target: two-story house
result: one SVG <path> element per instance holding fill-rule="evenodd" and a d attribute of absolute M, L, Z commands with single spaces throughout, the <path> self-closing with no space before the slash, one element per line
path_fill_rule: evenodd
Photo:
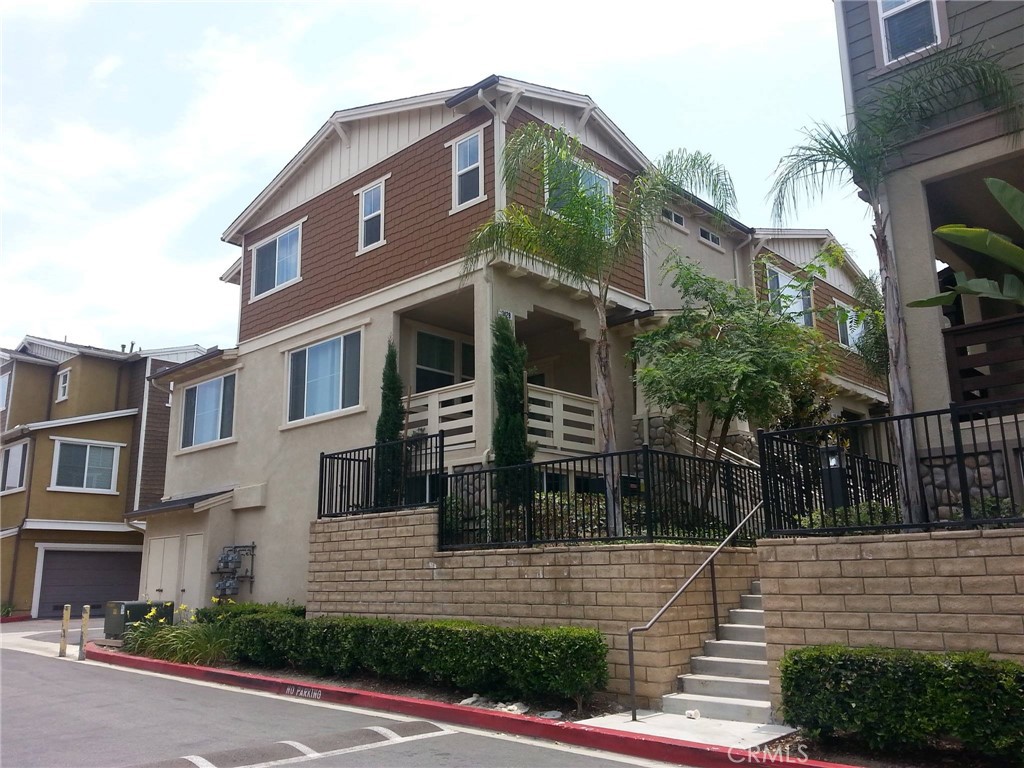
<path fill-rule="evenodd" d="M 945 264 L 970 276 L 1001 280 L 1007 268 L 986 256 L 951 245 L 932 236 L 933 229 L 945 224 L 964 224 L 1018 237 L 1013 222 L 990 196 L 983 179 L 992 176 L 1024 189 L 1024 149 L 1019 132 L 1013 135 L 1005 114 L 977 99 L 930 116 L 928 126 L 889 159 L 890 168 L 884 183 L 884 206 L 889 219 L 889 237 L 905 302 L 931 297 L 941 289 L 937 275 Z M 835 4 L 843 81 L 850 128 L 856 128 L 856 112 L 872 102 L 887 85 L 942 50 L 980 44 L 1020 86 L 1024 78 L 1024 5 L 1018 2 L 947 2 L 943 0 L 838 0 Z M 944 312 L 938 308 L 906 308 L 910 376 L 915 410 L 924 411 L 967 401 L 998 400 L 1024 393 L 1020 362 L 1024 357 L 1024 316 L 1012 304 L 964 296 Z"/>
<path fill-rule="evenodd" d="M 462 275 L 462 263 L 471 233 L 507 204 L 507 192 L 498 182 L 506 138 L 528 120 L 565 128 L 577 136 L 599 173 L 596 182 L 611 195 L 650 162 L 589 97 L 494 75 L 470 87 L 336 112 L 226 230 L 222 239 L 239 246 L 242 254 L 221 278 L 240 287 L 238 347 L 216 350 L 163 372 L 154 380 L 174 392 L 164 501 L 136 508 L 128 519 L 148 522 L 141 594 L 149 598 L 187 590 L 212 592 L 226 548 L 256 545 L 245 555 L 239 599 L 304 601 L 307 590 L 308 522 L 316 518 L 318 455 L 372 444 L 380 402 L 380 375 L 389 338 L 396 342 L 407 398 L 409 433 L 445 431 L 445 462 L 450 470 L 489 464 L 493 413 L 490 359 L 492 317 L 507 312 L 528 352 L 530 432 L 539 460 L 597 451 L 597 408 L 592 348 L 597 336 L 596 318 L 585 294 L 559 282 L 551 272 L 496 262 Z M 749 286 L 756 231 L 690 197 L 667 205 L 644 249 L 614 277 L 609 304 L 618 445 L 631 445 L 645 409 L 634 393 L 626 357 L 632 336 L 679 301 L 661 281 L 662 263 L 676 252 L 700 261 L 711 274 Z"/>
<path fill-rule="evenodd" d="M 16 615 L 59 616 L 67 602 L 77 615 L 85 604 L 98 614 L 109 599 L 134 599 L 139 584 L 143 535 L 141 527 L 125 523 L 124 512 L 159 500 L 163 492 L 168 418 L 168 394 L 151 384 L 147 377 L 204 352 L 199 346 L 146 350 L 112 350 L 28 336 L 13 350 L 0 350 L 0 442 L 2 446 L 2 474 L 0 480 L 0 543 L 2 558 L 3 603 Z"/>

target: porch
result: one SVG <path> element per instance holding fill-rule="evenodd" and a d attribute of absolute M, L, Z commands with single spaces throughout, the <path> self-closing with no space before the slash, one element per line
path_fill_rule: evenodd
<path fill-rule="evenodd" d="M 407 384 L 405 436 L 409 437 L 445 431 L 446 450 L 454 452 L 456 460 L 481 454 L 490 442 L 489 430 L 494 418 L 489 375 L 490 357 L 490 331 L 488 314 L 480 312 L 472 289 L 464 289 L 410 308 L 396 317 L 401 377 Z M 527 347 L 526 381 L 528 434 L 541 456 L 548 458 L 598 451 L 598 406 L 593 394 L 592 343 L 574 319 L 534 305 L 524 316 L 512 316 L 518 341 Z"/>

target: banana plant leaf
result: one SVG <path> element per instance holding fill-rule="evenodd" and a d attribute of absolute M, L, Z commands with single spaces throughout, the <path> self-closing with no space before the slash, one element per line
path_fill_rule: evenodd
<path fill-rule="evenodd" d="M 965 273 L 959 271 L 955 276 L 957 284 L 954 288 L 929 298 L 911 302 L 907 305 L 913 307 L 924 307 L 943 306 L 951 304 L 958 295 L 971 295 L 1015 303 L 1024 307 L 1024 283 L 1015 275 L 1009 274 L 1004 276 L 1003 287 L 991 279 L 981 278 L 967 279 Z"/>

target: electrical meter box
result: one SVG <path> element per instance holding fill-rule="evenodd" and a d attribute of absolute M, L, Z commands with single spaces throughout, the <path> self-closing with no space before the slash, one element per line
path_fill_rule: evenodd
<path fill-rule="evenodd" d="M 150 620 L 157 621 L 163 618 L 168 624 L 173 622 L 174 610 L 174 603 L 169 601 L 152 602 L 148 601 L 112 601 L 107 603 L 104 622 L 104 636 L 109 639 L 121 639 L 127 627 L 135 622 L 144 620 L 150 612 L 156 609 Z"/>

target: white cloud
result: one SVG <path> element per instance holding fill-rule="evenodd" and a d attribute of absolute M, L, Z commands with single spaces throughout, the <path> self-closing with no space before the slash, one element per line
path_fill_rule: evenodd
<path fill-rule="evenodd" d="M 95 65 L 91 72 L 91 78 L 94 83 L 101 85 L 105 84 L 108 79 L 123 63 L 121 57 L 114 54 L 108 54 Z"/>

